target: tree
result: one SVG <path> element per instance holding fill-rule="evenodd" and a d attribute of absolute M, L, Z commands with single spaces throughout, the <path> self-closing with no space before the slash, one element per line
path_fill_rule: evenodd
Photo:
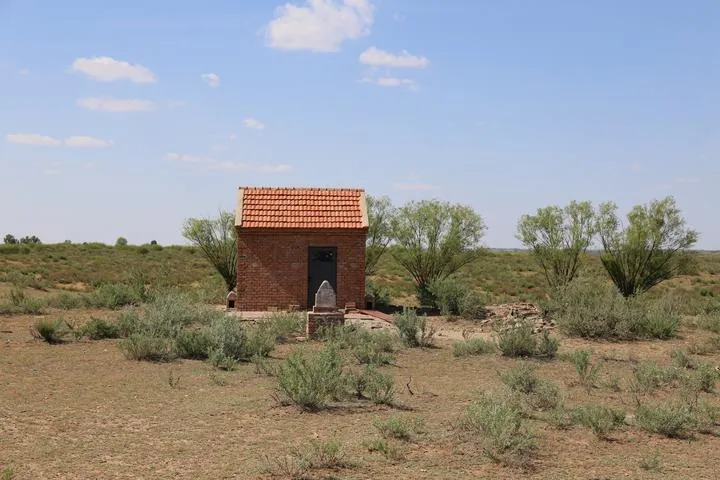
<path fill-rule="evenodd" d="M 617 207 L 614 203 L 608 202 L 601 205 L 598 217 L 598 228 L 603 249 L 601 260 L 610 277 L 622 295 L 627 298 L 644 292 L 667 279 L 672 278 L 686 259 L 685 251 L 697 242 L 698 232 L 687 228 L 673 197 L 669 196 L 661 200 L 654 200 L 648 204 L 635 206 L 627 215 L 628 225 L 624 229 L 616 214 Z"/>
<path fill-rule="evenodd" d="M 118 237 L 118 238 L 115 243 L 115 246 L 118 247 L 124 247 L 128 245 L 128 242 L 126 238 L 122 237 Z"/>
<path fill-rule="evenodd" d="M 368 230 L 366 242 L 366 250 L 365 275 L 371 275 L 375 273 L 377 265 L 380 259 L 385 252 L 392 238 L 392 223 L 396 214 L 396 210 L 392 205 L 391 201 L 387 196 L 376 198 L 367 195 L 366 200 L 368 216 Z"/>
<path fill-rule="evenodd" d="M 564 207 L 550 206 L 538 209 L 535 215 L 523 215 L 518 222 L 516 237 L 527 247 L 543 269 L 548 284 L 553 288 L 565 286 L 577 276 L 580 267 L 582 258 L 596 233 L 595 212 L 590 202 L 577 202 L 573 201 Z"/>
<path fill-rule="evenodd" d="M 7 244 L 17 244 L 18 242 L 18 240 L 11 234 L 7 234 L 4 238 L 4 243 Z"/>
<path fill-rule="evenodd" d="M 425 200 L 418 202 L 411 202 L 400 208 L 393 224 L 393 237 L 397 245 L 392 248 L 393 258 L 409 272 L 415 281 L 419 300 L 423 303 L 434 304 L 434 298 L 428 287 L 435 281 L 446 278 L 477 258 L 480 253 L 480 241 L 486 229 L 482 217 L 469 207 L 435 200 Z"/>
<path fill-rule="evenodd" d="M 233 212 L 221 211 L 216 219 L 206 219 L 190 218 L 185 221 L 182 234 L 185 238 L 198 247 L 223 278 L 229 290 L 235 288 L 237 280 L 236 273 L 236 266 L 237 246 Z"/>
<path fill-rule="evenodd" d="M 41 243 L 40 239 L 37 236 L 33 235 L 31 236 L 26 236 L 20 239 L 19 242 L 21 244 L 39 244 Z"/>

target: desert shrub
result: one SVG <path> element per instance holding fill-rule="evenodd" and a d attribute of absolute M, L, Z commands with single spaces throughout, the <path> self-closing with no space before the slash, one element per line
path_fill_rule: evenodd
<path fill-rule="evenodd" d="M 555 384 L 549 381 L 540 379 L 533 392 L 525 396 L 525 401 L 529 407 L 535 410 L 548 411 L 553 411 L 562 406 L 563 402 L 563 398 L 559 389 Z"/>
<path fill-rule="evenodd" d="M 358 363 L 363 364 L 381 365 L 394 363 L 395 358 L 394 352 L 396 347 L 396 341 L 390 334 L 382 332 L 371 332 L 363 330 L 358 335 L 357 341 L 351 350 Z"/>
<path fill-rule="evenodd" d="M 0 470 L 0 480 L 13 480 L 15 477 L 15 472 L 12 466 L 8 465 L 4 465 Z"/>
<path fill-rule="evenodd" d="M 149 298 L 144 287 L 140 288 L 136 286 L 122 283 L 106 283 L 100 285 L 88 295 L 84 297 L 85 302 L 88 307 L 115 309 L 126 306 L 137 306 Z"/>
<path fill-rule="evenodd" d="M 630 388 L 635 391 L 650 393 L 654 392 L 664 386 L 669 384 L 678 378 L 678 373 L 676 369 L 672 367 L 667 368 L 660 366 L 653 362 L 640 362 L 633 369 L 634 377 Z"/>
<path fill-rule="evenodd" d="M 484 393 L 478 400 L 471 403 L 460 423 L 460 427 L 465 431 L 478 435 L 484 454 L 493 460 L 504 464 L 516 466 L 528 466 L 536 446 L 534 439 L 525 426 L 522 412 L 518 403 L 511 397 Z"/>
<path fill-rule="evenodd" d="M 677 404 L 666 407 L 656 406 L 638 405 L 636 412 L 636 420 L 639 425 L 648 432 L 657 433 L 670 438 L 687 438 L 692 436 L 692 429 L 697 425 L 696 418 L 688 405 L 682 404 Z"/>
<path fill-rule="evenodd" d="M 212 358 L 220 358 L 225 357 L 238 361 L 246 359 L 257 352 L 251 352 L 248 354 L 246 342 L 247 338 L 245 331 L 239 321 L 233 317 L 222 315 L 213 320 L 209 327 L 210 342 L 209 355 L 213 364 L 215 364 Z M 261 348 L 258 340 L 255 348 Z"/>
<path fill-rule="evenodd" d="M 706 312 L 699 315 L 695 321 L 695 323 L 698 327 L 712 332 L 717 334 L 720 333 L 720 311 L 716 310 L 710 312 Z"/>
<path fill-rule="evenodd" d="M 388 460 L 395 461 L 402 460 L 405 456 L 403 452 L 395 442 L 391 442 L 383 438 L 363 442 L 369 452 L 381 452 Z"/>
<path fill-rule="evenodd" d="M 624 423 L 625 413 L 623 411 L 600 405 L 587 405 L 578 407 L 573 410 L 573 415 L 575 422 L 579 423 L 591 429 L 596 436 L 601 439 L 607 439 L 609 433 Z"/>
<path fill-rule="evenodd" d="M 324 441 L 313 439 L 299 447 L 294 447 L 285 455 L 264 456 L 267 464 L 266 470 L 274 476 L 278 476 L 283 478 L 302 479 L 306 478 L 309 471 L 316 469 L 339 469 L 352 467 L 353 463 L 346 459 L 343 444 L 337 439 L 331 438 Z"/>
<path fill-rule="evenodd" d="M 463 357 L 476 355 L 491 354 L 497 352 L 497 346 L 495 342 L 479 338 L 472 338 L 453 343 L 453 356 L 458 358 Z"/>
<path fill-rule="evenodd" d="M 220 348 L 211 347 L 209 351 L 208 356 L 209 361 L 213 366 L 222 370 L 230 371 L 234 369 L 237 362 L 236 358 L 227 353 Z"/>
<path fill-rule="evenodd" d="M 537 345 L 537 341 L 533 334 L 532 328 L 528 323 L 524 323 L 517 326 L 507 328 L 498 334 L 498 346 L 503 356 L 516 357 L 523 357 L 532 356 L 535 351 Z"/>
<path fill-rule="evenodd" d="M 516 366 L 506 371 L 501 374 L 501 379 L 504 384 L 513 391 L 528 394 L 534 392 L 540 382 L 540 379 L 537 374 L 537 367 L 529 362 L 519 362 Z"/>
<path fill-rule="evenodd" d="M 242 357 L 248 359 L 254 357 L 267 357 L 273 351 L 277 337 L 277 333 L 274 329 L 272 324 L 259 323 L 246 329 L 246 337 Z"/>
<path fill-rule="evenodd" d="M 48 299 L 48 304 L 49 306 L 65 310 L 77 309 L 85 307 L 85 301 L 83 296 L 66 292 L 61 292 L 55 296 Z"/>
<path fill-rule="evenodd" d="M 137 318 L 122 324 L 134 327 L 133 332 L 142 333 L 150 336 L 168 338 L 175 338 L 181 330 L 192 324 L 213 325 L 218 329 L 224 320 L 231 318 L 222 311 L 215 310 L 208 306 L 194 303 L 188 295 L 173 292 L 163 295 L 158 295 L 150 302 L 144 306 L 143 314 Z"/>
<path fill-rule="evenodd" d="M 41 339 L 50 344 L 58 344 L 63 342 L 65 337 L 70 333 L 71 329 L 70 325 L 63 319 L 52 320 L 40 319 L 35 322 L 31 328 L 31 333 L 34 338 Z"/>
<path fill-rule="evenodd" d="M 570 352 L 566 355 L 567 359 L 575 368 L 578 375 L 580 385 L 584 387 L 588 392 L 595 387 L 600 366 L 599 364 L 591 365 L 590 358 L 590 351 L 583 349 Z"/>
<path fill-rule="evenodd" d="M 141 321 L 138 312 L 132 308 L 125 308 L 118 316 L 116 323 L 118 330 L 119 336 L 124 338 L 139 330 Z"/>
<path fill-rule="evenodd" d="M 156 337 L 141 333 L 134 333 L 123 339 L 118 343 L 121 350 L 128 359 L 137 360 L 155 361 L 159 362 L 172 361 L 175 357 L 175 353 L 172 342 L 167 338 Z"/>
<path fill-rule="evenodd" d="M 290 340 L 293 335 L 303 333 L 305 329 L 306 320 L 302 314 L 298 312 L 275 312 L 261 319 L 260 323 L 269 323 L 276 336 L 276 342 L 280 343 L 284 343 Z"/>
<path fill-rule="evenodd" d="M 641 338 L 651 338 L 666 339 L 674 336 L 679 325 L 680 319 L 676 306 L 671 300 L 652 301 L 642 296 L 626 299 L 610 284 L 599 282 L 578 281 L 561 290 L 556 290 L 547 307 L 561 330 L 568 335 L 594 339 L 630 340 Z"/>
<path fill-rule="evenodd" d="M 94 317 L 76 331 L 76 336 L 79 338 L 87 338 L 91 340 L 109 339 L 120 338 L 120 332 L 117 324 L 108 321 L 104 319 Z"/>
<path fill-rule="evenodd" d="M 692 390 L 703 391 L 701 392 L 712 393 L 715 391 L 715 385 L 718 378 L 718 374 L 717 370 L 708 364 L 700 361 L 695 367 L 694 371 L 685 375 L 681 381 Z"/>
<path fill-rule="evenodd" d="M 411 435 L 407 423 L 400 417 L 393 416 L 384 421 L 376 420 L 373 424 L 382 436 L 389 439 L 409 440 Z"/>
<path fill-rule="evenodd" d="M 300 351 L 295 351 L 279 365 L 277 375 L 278 387 L 288 400 L 304 409 L 313 411 L 324 408 L 331 399 L 336 397 L 342 389 L 343 380 L 343 373 L 342 358 L 334 345 L 330 344 L 320 351 L 309 355 Z"/>
<path fill-rule="evenodd" d="M 179 332 L 175 339 L 175 348 L 177 353 L 181 358 L 198 359 L 205 359 L 209 357 L 210 352 L 213 342 L 212 333 L 208 327 L 204 326 L 196 329 L 185 329 Z"/>
<path fill-rule="evenodd" d="M 551 358 L 555 356 L 558 348 L 558 342 L 556 338 L 550 336 L 548 330 L 544 330 L 539 341 L 534 333 L 531 325 L 525 321 L 517 325 L 507 327 L 498 333 L 498 346 L 503 356 L 514 357 L 523 357 L 538 356 Z"/>
<path fill-rule="evenodd" d="M 643 458 L 639 463 L 640 468 L 647 471 L 660 471 L 660 461 L 661 459 L 659 451 L 656 450 L 651 456 Z"/>
<path fill-rule="evenodd" d="M 480 319 L 484 317 L 485 313 L 485 302 L 482 296 L 476 292 L 466 283 L 454 277 L 442 279 L 438 279 L 430 284 L 429 289 L 442 315 L 449 316 L 459 316 L 470 319 Z"/>
<path fill-rule="evenodd" d="M 0 303 L 0 313 L 15 314 L 21 314 L 34 315 L 43 313 L 45 305 L 41 299 L 27 296 L 22 288 L 14 288 L 10 290 L 9 300 Z"/>
<path fill-rule="evenodd" d="M 680 369 L 690 369 L 695 368 L 695 362 L 689 355 L 687 351 L 681 349 L 677 349 L 670 352 L 670 356 L 672 360 L 672 365 Z"/>
<path fill-rule="evenodd" d="M 535 354 L 536 356 L 548 358 L 553 358 L 556 356 L 559 345 L 559 340 L 555 337 L 551 336 L 548 330 L 543 330 L 537 343 Z"/>
<path fill-rule="evenodd" d="M 377 404 L 393 405 L 395 398 L 395 383 L 393 377 L 378 370 L 375 365 L 370 364 L 360 371 L 350 371 L 345 375 L 344 380 L 347 387 L 357 398 L 361 399 L 365 398 L 370 400 Z"/>
<path fill-rule="evenodd" d="M 427 316 L 418 316 L 415 310 L 410 309 L 406 309 L 403 313 L 395 316 L 394 322 L 399 332 L 402 342 L 408 347 L 418 347 L 423 348 L 431 346 L 434 341 L 434 336 L 436 332 L 435 328 L 429 325 L 427 321 Z"/>

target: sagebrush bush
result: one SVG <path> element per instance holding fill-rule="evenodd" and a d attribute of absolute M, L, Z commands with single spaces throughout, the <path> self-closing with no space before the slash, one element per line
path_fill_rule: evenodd
<path fill-rule="evenodd" d="M 653 362 L 640 362 L 633 368 L 634 377 L 631 386 L 631 390 L 641 392 L 652 393 L 664 386 L 668 386 L 679 377 L 679 373 L 677 369 L 673 367 L 663 367 Z"/>
<path fill-rule="evenodd" d="M 116 323 L 110 322 L 104 319 L 92 317 L 92 319 L 75 331 L 78 338 L 87 338 L 91 340 L 112 339 L 120 337 L 120 330 Z"/>
<path fill-rule="evenodd" d="M 517 365 L 509 369 L 501 374 L 501 379 L 504 384 L 513 391 L 528 394 L 535 391 L 540 382 L 540 378 L 537 374 L 537 367 L 533 364 L 529 362 L 519 362 Z"/>
<path fill-rule="evenodd" d="M 345 374 L 343 380 L 348 389 L 352 393 L 359 399 L 368 399 L 377 404 L 393 405 L 395 398 L 395 383 L 392 376 L 382 373 L 373 365 L 366 365 L 364 369 L 360 371 L 350 371 Z"/>
<path fill-rule="evenodd" d="M 276 337 L 275 341 L 278 343 L 284 343 L 289 341 L 294 335 L 304 334 L 306 321 L 303 315 L 298 312 L 275 312 L 263 318 L 257 323 L 266 325 L 275 333 Z"/>
<path fill-rule="evenodd" d="M 504 328 L 501 327 L 497 334 L 498 340 L 498 346 L 503 356 L 514 357 L 528 357 L 533 356 L 537 357 L 554 358 L 557 353 L 559 342 L 555 337 L 551 336 L 548 330 L 543 330 L 540 335 L 533 333 L 533 326 L 524 320 L 513 325 L 509 325 Z"/>
<path fill-rule="evenodd" d="M 626 299 L 611 285 L 603 282 L 575 281 L 564 289 L 555 291 L 553 296 L 547 307 L 558 326 L 566 335 L 595 339 L 631 340 L 641 338 L 650 338 L 665 339 L 674 337 L 680 321 L 680 317 L 677 307 L 672 298 L 653 301 L 643 295 Z"/>
<path fill-rule="evenodd" d="M 25 295 L 24 290 L 17 288 L 13 288 L 10 293 L 9 299 L 0 303 L 0 314 L 18 314 L 35 315 L 43 313 L 45 308 L 45 304 L 42 299 Z"/>
<path fill-rule="evenodd" d="M 394 322 L 399 332 L 401 340 L 406 346 L 411 348 L 418 347 L 422 348 L 431 346 L 434 341 L 434 336 L 436 332 L 435 328 L 428 324 L 426 315 L 418 316 L 415 310 L 407 309 L 401 314 L 395 315 Z"/>
<path fill-rule="evenodd" d="M 85 304 L 89 307 L 115 309 L 127 306 L 137 306 L 148 299 L 148 294 L 144 287 L 138 288 L 137 286 L 123 283 L 106 283 L 100 285 L 88 295 L 84 297 Z"/>
<path fill-rule="evenodd" d="M 56 344 L 63 343 L 65 338 L 70 333 L 71 328 L 67 322 L 63 319 L 52 320 L 40 319 L 35 321 L 31 329 L 31 333 L 34 338 L 40 339 L 50 344 Z"/>
<path fill-rule="evenodd" d="M 469 356 L 489 354 L 495 353 L 497 350 L 497 344 L 493 341 L 487 340 L 480 338 L 471 338 L 456 342 L 453 345 L 453 356 L 459 358 Z"/>
<path fill-rule="evenodd" d="M 578 407 L 573 410 L 573 417 L 575 421 L 591 429 L 598 438 L 607 439 L 610 432 L 623 425 L 625 417 L 625 412 L 610 407 L 599 405 L 587 405 Z"/>
<path fill-rule="evenodd" d="M 636 420 L 639 425 L 648 432 L 657 433 L 670 438 L 687 438 L 692 436 L 692 431 L 697 425 L 697 419 L 688 405 L 682 404 L 672 404 L 666 407 L 658 406 L 638 405 L 636 412 Z"/>
<path fill-rule="evenodd" d="M 519 404 L 512 397 L 485 393 L 478 400 L 471 403 L 460 423 L 460 427 L 465 431 L 476 434 L 485 454 L 494 461 L 514 466 L 527 467 L 530 463 L 532 454 L 536 447 L 535 440 L 526 428 L 523 415 Z"/>
<path fill-rule="evenodd" d="M 485 302 L 483 297 L 472 289 L 468 284 L 454 277 L 450 277 L 443 279 L 439 279 L 430 284 L 429 289 L 442 315 L 449 316 L 459 316 L 469 319 L 482 319 L 485 315 Z"/>
<path fill-rule="evenodd" d="M 566 355 L 567 360 L 574 366 L 578 375 L 580 385 L 584 387 L 588 392 L 596 386 L 597 378 L 600 364 L 591 365 L 590 358 L 590 351 L 585 349 L 580 349 L 571 352 Z"/>
<path fill-rule="evenodd" d="M 123 339 L 118 343 L 121 350 L 128 359 L 164 362 L 173 360 L 175 357 L 175 351 L 171 340 L 167 338 L 156 337 L 141 333 L 134 333 Z"/>
<path fill-rule="evenodd" d="M 175 339 L 175 348 L 177 353 L 181 358 L 196 359 L 204 359 L 208 358 L 213 344 L 212 334 L 210 328 L 206 326 L 193 329 L 185 329 L 179 332 Z"/>
<path fill-rule="evenodd" d="M 344 385 L 342 356 L 334 345 L 330 344 L 320 351 L 310 354 L 300 351 L 295 351 L 279 365 L 277 372 L 278 387 L 288 400 L 306 410 L 318 410 L 324 408 L 330 400 L 337 397 L 342 392 Z"/>
<path fill-rule="evenodd" d="M 403 440 L 409 440 L 411 436 L 407 423 L 404 419 L 394 416 L 383 421 L 379 420 L 374 421 L 374 425 L 381 435 L 385 438 L 389 438 Z"/>

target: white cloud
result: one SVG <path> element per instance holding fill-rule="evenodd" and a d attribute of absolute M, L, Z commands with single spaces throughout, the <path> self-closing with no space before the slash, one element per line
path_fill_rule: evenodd
<path fill-rule="evenodd" d="M 156 108 L 154 103 L 148 100 L 134 99 L 119 99 L 111 98 L 87 97 L 77 100 L 77 105 L 83 108 L 96 111 L 117 112 L 138 112 L 151 111 Z"/>
<path fill-rule="evenodd" d="M 206 73 L 208 74 L 203 74 L 201 75 L 201 79 L 211 87 L 215 88 L 219 86 L 220 84 L 220 78 L 217 74 L 213 73 Z"/>
<path fill-rule="evenodd" d="M 399 54 L 394 54 L 377 48 L 373 46 L 361 53 L 359 57 L 359 62 L 363 64 L 377 67 L 400 68 L 426 68 L 429 64 L 429 60 L 425 57 L 417 56 L 413 55 L 406 51 L 403 51 Z"/>
<path fill-rule="evenodd" d="M 406 78 L 402 78 L 387 76 L 383 76 L 381 77 L 365 77 L 360 80 L 361 83 L 368 83 L 383 87 L 403 87 L 408 88 L 412 90 L 418 90 L 419 88 L 414 80 Z"/>
<path fill-rule="evenodd" d="M 72 65 L 72 70 L 78 72 L 85 74 L 95 80 L 107 82 L 126 80 L 139 84 L 152 83 L 157 81 L 156 76 L 150 69 L 138 64 L 131 64 L 125 61 L 116 60 L 110 57 L 104 57 L 82 58 L 76 58 Z"/>
<path fill-rule="evenodd" d="M 101 139 L 89 136 L 72 136 L 64 139 L 64 144 L 69 147 L 86 148 L 103 148 L 111 146 L 111 142 Z"/>
<path fill-rule="evenodd" d="M 399 190 L 412 191 L 423 191 L 434 190 L 438 188 L 437 186 L 429 184 L 423 183 L 410 183 L 412 184 L 404 183 L 395 183 L 393 187 Z"/>
<path fill-rule="evenodd" d="M 22 145 L 54 146 L 61 145 L 62 141 L 52 137 L 38 134 L 26 133 L 6 134 L 6 142 Z"/>
<path fill-rule="evenodd" d="M 215 161 L 208 157 L 197 156 L 184 154 L 172 153 L 167 153 L 164 158 L 169 161 L 184 163 L 212 163 Z"/>
<path fill-rule="evenodd" d="M 256 130 L 263 130 L 265 127 L 265 125 L 259 121 L 253 118 L 246 118 L 243 120 L 243 124 L 246 128 Z"/>
<path fill-rule="evenodd" d="M 373 7 L 368 0 L 307 0 L 305 6 L 300 6 L 290 3 L 277 7 L 275 13 L 275 19 L 270 22 L 265 29 L 266 41 L 270 47 L 285 50 L 307 50 L 326 53 L 339 51 L 342 42 L 363 37 L 369 35 L 373 21 Z"/>
<path fill-rule="evenodd" d="M 239 171 L 246 171 L 266 173 L 283 173 L 291 171 L 292 167 L 286 164 L 275 164 L 257 165 L 229 162 L 219 162 L 214 164 L 211 168 L 220 170 Z"/>
<path fill-rule="evenodd" d="M 19 133 L 15 134 L 10 134 L 6 135 L 6 140 L 11 143 L 26 145 L 57 146 L 64 145 L 73 148 L 102 148 L 111 146 L 112 142 L 107 141 L 102 139 L 89 136 L 72 136 L 68 137 L 63 140 L 48 136 L 38 134 Z"/>
<path fill-rule="evenodd" d="M 263 164 L 259 165 L 233 162 L 229 161 L 219 161 L 209 157 L 191 155 L 174 153 L 166 153 L 165 159 L 173 162 L 193 164 L 200 164 L 204 165 L 208 168 L 215 170 L 234 171 L 240 171 L 266 173 L 284 173 L 292 170 L 291 165 L 281 164 Z"/>

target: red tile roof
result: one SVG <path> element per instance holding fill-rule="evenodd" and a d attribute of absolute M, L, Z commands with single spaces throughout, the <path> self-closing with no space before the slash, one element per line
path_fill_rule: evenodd
<path fill-rule="evenodd" d="M 236 215 L 236 226 L 243 228 L 313 229 L 362 229 L 367 227 L 367 217 L 364 191 L 360 189 L 326 188 L 275 188 L 245 187 L 239 189 L 238 204 Z"/>

